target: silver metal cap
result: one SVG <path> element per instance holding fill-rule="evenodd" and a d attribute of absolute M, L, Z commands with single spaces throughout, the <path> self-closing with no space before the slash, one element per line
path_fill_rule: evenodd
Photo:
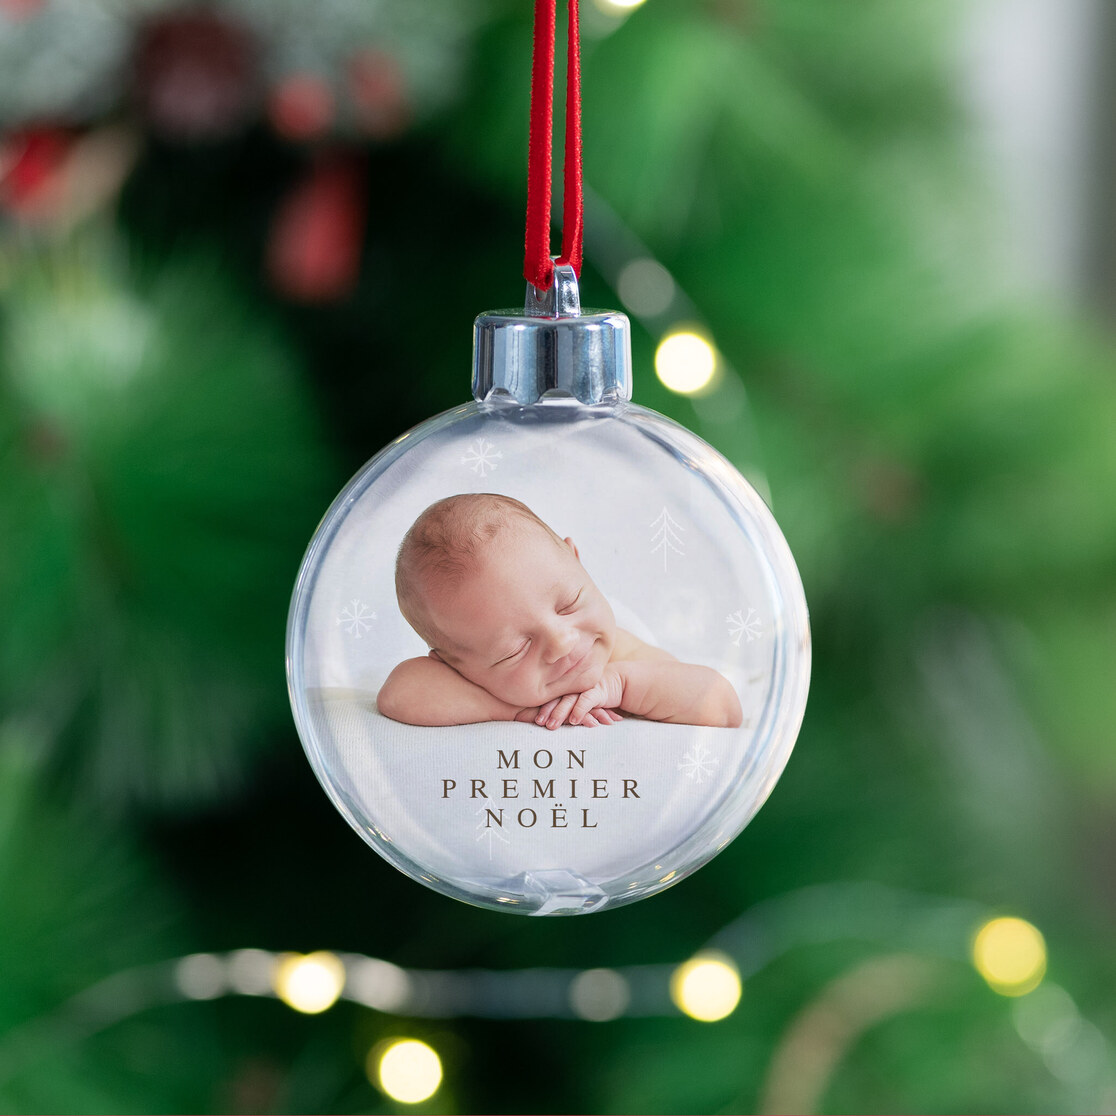
<path fill-rule="evenodd" d="M 576 276 L 570 266 L 555 264 L 553 286 L 541 292 L 528 282 L 524 311 L 502 310 L 486 312 L 477 318 L 474 325 L 473 394 L 478 401 L 504 396 L 526 405 L 548 398 L 572 398 L 586 405 L 631 400 L 632 388 L 629 320 L 624 314 L 612 311 L 581 310 Z"/>

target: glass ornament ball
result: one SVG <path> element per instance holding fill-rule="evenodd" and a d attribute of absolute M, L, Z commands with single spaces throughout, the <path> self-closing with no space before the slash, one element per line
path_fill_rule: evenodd
<path fill-rule="evenodd" d="M 630 401 L 626 318 L 610 314 L 585 354 L 576 354 L 598 314 L 527 318 L 528 341 L 513 339 L 509 373 L 484 337 L 494 315 L 478 318 L 476 398 L 403 434 L 366 464 L 335 500 L 310 544 L 295 587 L 288 626 L 287 663 L 292 709 L 308 758 L 326 793 L 360 836 L 397 869 L 438 892 L 481 907 L 538 915 L 587 913 L 631 903 L 681 881 L 730 843 L 763 804 L 787 762 L 804 713 L 810 668 L 808 617 L 801 583 L 788 546 L 764 501 L 723 456 L 680 424 Z M 617 722 L 547 728 L 529 720 L 430 726 L 390 719 L 377 709 L 377 694 L 397 664 L 429 655 L 429 645 L 402 614 L 396 593 L 396 558 L 403 538 L 424 510 L 447 497 L 472 494 L 513 497 L 551 529 L 557 583 L 572 571 L 614 618 L 614 656 L 638 647 L 665 664 L 663 692 L 645 696 L 642 717 L 621 710 Z M 508 532 L 543 532 L 524 517 L 479 543 L 496 588 L 464 633 L 470 654 L 497 655 L 487 641 L 508 638 L 525 658 L 565 625 L 577 631 L 576 611 L 550 596 L 550 551 L 517 551 Z M 676 693 L 679 664 L 699 665 L 701 677 L 731 688 L 739 703 L 738 724 L 671 723 L 660 716 L 701 721 Z M 590 686 L 596 679 L 558 662 L 551 676 L 542 649 L 538 666 L 551 688 Z M 490 331 L 502 345 L 525 318 L 504 311 Z M 532 363 L 547 366 L 536 383 Z"/>

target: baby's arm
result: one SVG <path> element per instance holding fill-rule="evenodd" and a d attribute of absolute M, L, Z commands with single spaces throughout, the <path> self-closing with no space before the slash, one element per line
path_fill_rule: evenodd
<path fill-rule="evenodd" d="M 418 726 L 445 726 L 491 721 L 533 721 L 538 708 L 523 708 L 503 702 L 481 687 L 465 678 L 446 663 L 427 657 L 409 659 L 396 666 L 386 680 L 377 697 L 377 705 L 381 713 L 394 720 Z"/>
<path fill-rule="evenodd" d="M 577 725 L 594 707 L 619 708 L 625 712 L 652 720 L 674 723 L 720 727 L 739 727 L 742 722 L 742 712 L 739 700 L 733 688 L 721 674 L 709 667 L 666 660 L 642 659 L 610 663 L 606 668 L 599 684 L 579 696 L 569 713 L 569 723 Z"/>

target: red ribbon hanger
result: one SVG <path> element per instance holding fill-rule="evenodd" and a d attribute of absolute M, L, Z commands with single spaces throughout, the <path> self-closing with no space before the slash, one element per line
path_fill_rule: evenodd
<path fill-rule="evenodd" d="M 550 228 L 556 0 L 536 0 L 535 10 L 528 168 L 524 277 L 542 292 L 551 287 L 554 263 L 550 255 Z M 556 262 L 571 266 L 576 276 L 580 276 L 583 245 L 583 213 L 579 33 L 578 0 L 567 0 L 568 20 L 562 251 Z"/>

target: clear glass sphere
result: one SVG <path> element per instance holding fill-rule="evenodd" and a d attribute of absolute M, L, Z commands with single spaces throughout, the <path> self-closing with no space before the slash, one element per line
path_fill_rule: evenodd
<path fill-rule="evenodd" d="M 609 908 L 654 894 L 688 876 L 734 839 L 762 805 L 787 762 L 803 717 L 810 671 L 808 617 L 799 574 L 775 520 L 757 493 L 719 453 L 677 423 L 632 403 L 588 406 L 560 398 L 525 406 L 504 402 L 469 403 L 431 419 L 391 443 L 356 475 L 332 505 L 307 550 L 294 593 L 288 626 L 287 667 L 294 717 L 312 767 L 332 801 L 367 843 L 402 872 L 439 892 L 479 906 L 532 914 L 571 914 Z M 618 627 L 685 663 L 703 664 L 727 678 L 740 700 L 743 722 L 736 728 L 667 723 L 628 715 L 617 724 L 547 729 L 531 723 L 497 722 L 426 728 L 390 720 L 377 711 L 376 694 L 395 665 L 429 650 L 399 611 L 394 580 L 396 553 L 409 526 L 435 500 L 461 493 L 498 493 L 521 500 L 562 538 L 572 538 L 585 571 L 610 604 Z"/>

